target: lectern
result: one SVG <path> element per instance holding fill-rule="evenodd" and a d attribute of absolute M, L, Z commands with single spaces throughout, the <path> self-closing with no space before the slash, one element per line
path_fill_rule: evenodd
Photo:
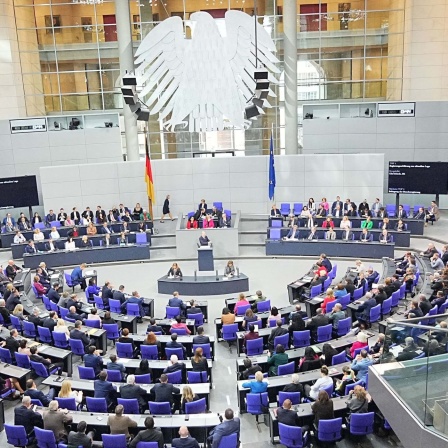
<path fill-rule="evenodd" d="M 199 246 L 198 249 L 198 270 L 201 271 L 214 271 L 214 265 L 213 248 L 209 246 Z"/>

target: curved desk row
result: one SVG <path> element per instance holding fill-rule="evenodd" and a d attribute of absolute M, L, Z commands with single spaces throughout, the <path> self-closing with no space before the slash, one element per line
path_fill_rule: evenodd
<path fill-rule="evenodd" d="M 6 248 L 11 247 L 14 242 L 15 231 L 11 232 L 0 233 L 1 247 Z M 74 226 L 62 226 L 57 228 L 59 234 L 63 238 L 68 236 L 68 232 L 72 230 Z M 122 222 L 118 222 L 114 223 L 107 223 L 112 229 L 114 233 L 120 233 L 122 224 Z M 132 232 L 138 232 L 138 226 L 141 221 L 132 221 L 128 223 L 129 230 Z M 20 231 L 27 240 L 33 239 L 34 231 L 32 230 Z M 87 235 L 87 226 L 80 225 L 76 226 L 78 230 L 80 236 Z M 47 239 L 51 231 L 52 230 L 48 227 L 47 227 L 40 231 L 44 234 Z M 102 224 L 94 224 L 99 234 Z M 154 224 L 150 221 L 146 221 L 148 228 L 151 228 Z"/>
<path fill-rule="evenodd" d="M 14 259 L 19 259 L 24 256 L 25 248 L 28 244 L 26 241 L 25 243 L 13 244 L 11 245 L 12 257 Z M 91 247 L 101 247 L 105 245 L 104 241 L 105 235 L 101 234 L 88 237 L 91 245 Z M 66 239 L 62 237 L 60 239 L 52 241 L 56 249 L 64 251 Z M 46 245 L 47 240 L 35 242 L 35 246 L 38 251 L 47 252 Z M 137 233 L 131 232 L 126 234 L 128 244 L 136 244 Z M 148 243 L 151 247 L 151 235 L 149 232 L 145 232 L 140 234 L 142 235 L 143 243 Z M 110 237 L 110 246 L 119 245 L 118 239 L 120 234 L 112 234 Z M 81 243 L 82 237 L 75 237 L 73 239 L 77 248 L 81 249 Z M 140 240 L 138 244 L 142 244 Z"/>
<path fill-rule="evenodd" d="M 391 235 L 396 246 L 403 247 L 410 247 L 411 232 L 407 231 L 402 231 L 388 230 L 388 233 Z M 382 230 L 377 229 L 373 229 L 369 231 L 373 238 L 373 242 L 378 242 L 381 234 Z M 297 229 L 299 233 L 299 238 L 305 238 L 309 235 L 310 229 L 305 227 L 301 227 Z M 351 228 L 354 235 L 354 241 L 359 241 L 363 230 L 359 229 Z M 286 237 L 291 228 L 284 227 L 279 230 L 281 230 L 281 238 Z M 339 229 L 335 229 L 336 237 L 336 241 L 342 240 L 342 236 L 343 230 Z M 328 229 L 318 228 L 317 233 L 321 239 L 324 239 L 325 233 Z M 267 229 L 267 238 L 271 237 L 270 236 L 270 228 Z"/>
<path fill-rule="evenodd" d="M 23 258 L 25 267 L 34 269 L 37 268 L 40 262 L 45 262 L 47 266 L 52 268 L 58 266 L 69 266 L 78 265 L 82 263 L 102 263 L 122 261 L 145 260 L 149 260 L 150 256 L 149 245 L 129 245 L 125 246 L 93 247 L 93 248 L 80 249 L 73 251 L 60 251 L 32 254 L 24 254 Z"/>
<path fill-rule="evenodd" d="M 411 234 L 416 235 L 424 235 L 424 225 L 425 221 L 423 219 L 419 220 L 420 219 L 407 218 L 409 219 L 403 219 L 403 222 L 407 224 L 407 229 Z M 366 220 L 365 218 L 357 217 L 348 217 L 352 224 L 352 227 L 357 228 L 361 228 L 361 222 Z M 378 229 L 380 223 L 384 220 L 381 218 L 372 218 L 373 224 L 373 229 Z M 315 225 L 322 226 L 322 224 L 326 219 L 326 217 L 315 217 L 314 219 Z M 342 218 L 331 217 L 336 227 L 339 227 L 342 220 Z M 269 226 L 272 226 L 272 220 L 280 220 L 283 222 L 283 217 L 269 217 Z M 398 218 L 389 218 L 389 222 L 390 222 L 393 228 L 398 221 Z M 303 217 L 302 222 L 304 222 L 307 220 Z"/>
<path fill-rule="evenodd" d="M 218 278 L 215 275 L 209 276 L 200 275 L 196 276 L 183 276 L 183 278 L 171 278 L 164 276 L 158 279 L 158 293 L 163 294 L 171 294 L 175 291 L 178 291 L 180 295 L 193 296 L 219 295 L 243 292 L 249 290 L 249 278 L 245 275 L 240 273 L 239 277 L 234 277 L 228 278 L 219 274 Z"/>
<path fill-rule="evenodd" d="M 341 257 L 364 258 L 369 258 L 380 259 L 384 257 L 394 258 L 394 249 L 395 245 L 392 243 L 385 244 L 376 242 L 362 243 L 358 241 L 317 240 L 307 240 L 287 241 L 266 239 L 266 255 L 273 256 L 279 255 L 306 256 L 318 256 L 324 252 L 327 256 Z"/>

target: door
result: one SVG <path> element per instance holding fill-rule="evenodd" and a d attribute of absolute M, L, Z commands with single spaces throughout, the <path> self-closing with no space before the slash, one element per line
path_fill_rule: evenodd
<path fill-rule="evenodd" d="M 115 15 L 103 15 L 104 32 L 105 42 L 108 42 L 117 41 L 117 36 L 116 19 Z"/>
<path fill-rule="evenodd" d="M 327 8 L 327 4 L 312 4 L 308 5 L 300 5 L 300 32 L 321 31 L 327 31 L 327 22 L 326 18 Z"/>

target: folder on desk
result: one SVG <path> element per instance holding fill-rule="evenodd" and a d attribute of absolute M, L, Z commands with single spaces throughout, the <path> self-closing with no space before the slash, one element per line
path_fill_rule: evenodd
<path fill-rule="evenodd" d="M 94 335 L 96 333 L 97 329 L 92 329 L 88 331 L 89 336 L 90 335 Z"/>

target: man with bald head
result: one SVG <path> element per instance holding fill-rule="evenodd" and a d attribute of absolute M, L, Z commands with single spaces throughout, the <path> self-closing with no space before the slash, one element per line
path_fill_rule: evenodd
<path fill-rule="evenodd" d="M 278 422 L 290 426 L 299 426 L 299 418 L 296 411 L 292 410 L 292 403 L 290 399 L 285 399 L 282 406 L 276 409 Z"/>
<path fill-rule="evenodd" d="M 17 274 L 17 273 L 21 272 L 21 269 L 16 265 L 15 265 L 13 260 L 9 260 L 5 270 L 6 270 L 6 274 L 8 278 L 12 281 L 14 280 Z"/>
<path fill-rule="evenodd" d="M 186 426 L 181 426 L 179 430 L 179 438 L 176 438 L 172 440 L 172 447 L 175 448 L 199 448 L 199 445 L 196 439 L 190 436 L 188 429 Z"/>

